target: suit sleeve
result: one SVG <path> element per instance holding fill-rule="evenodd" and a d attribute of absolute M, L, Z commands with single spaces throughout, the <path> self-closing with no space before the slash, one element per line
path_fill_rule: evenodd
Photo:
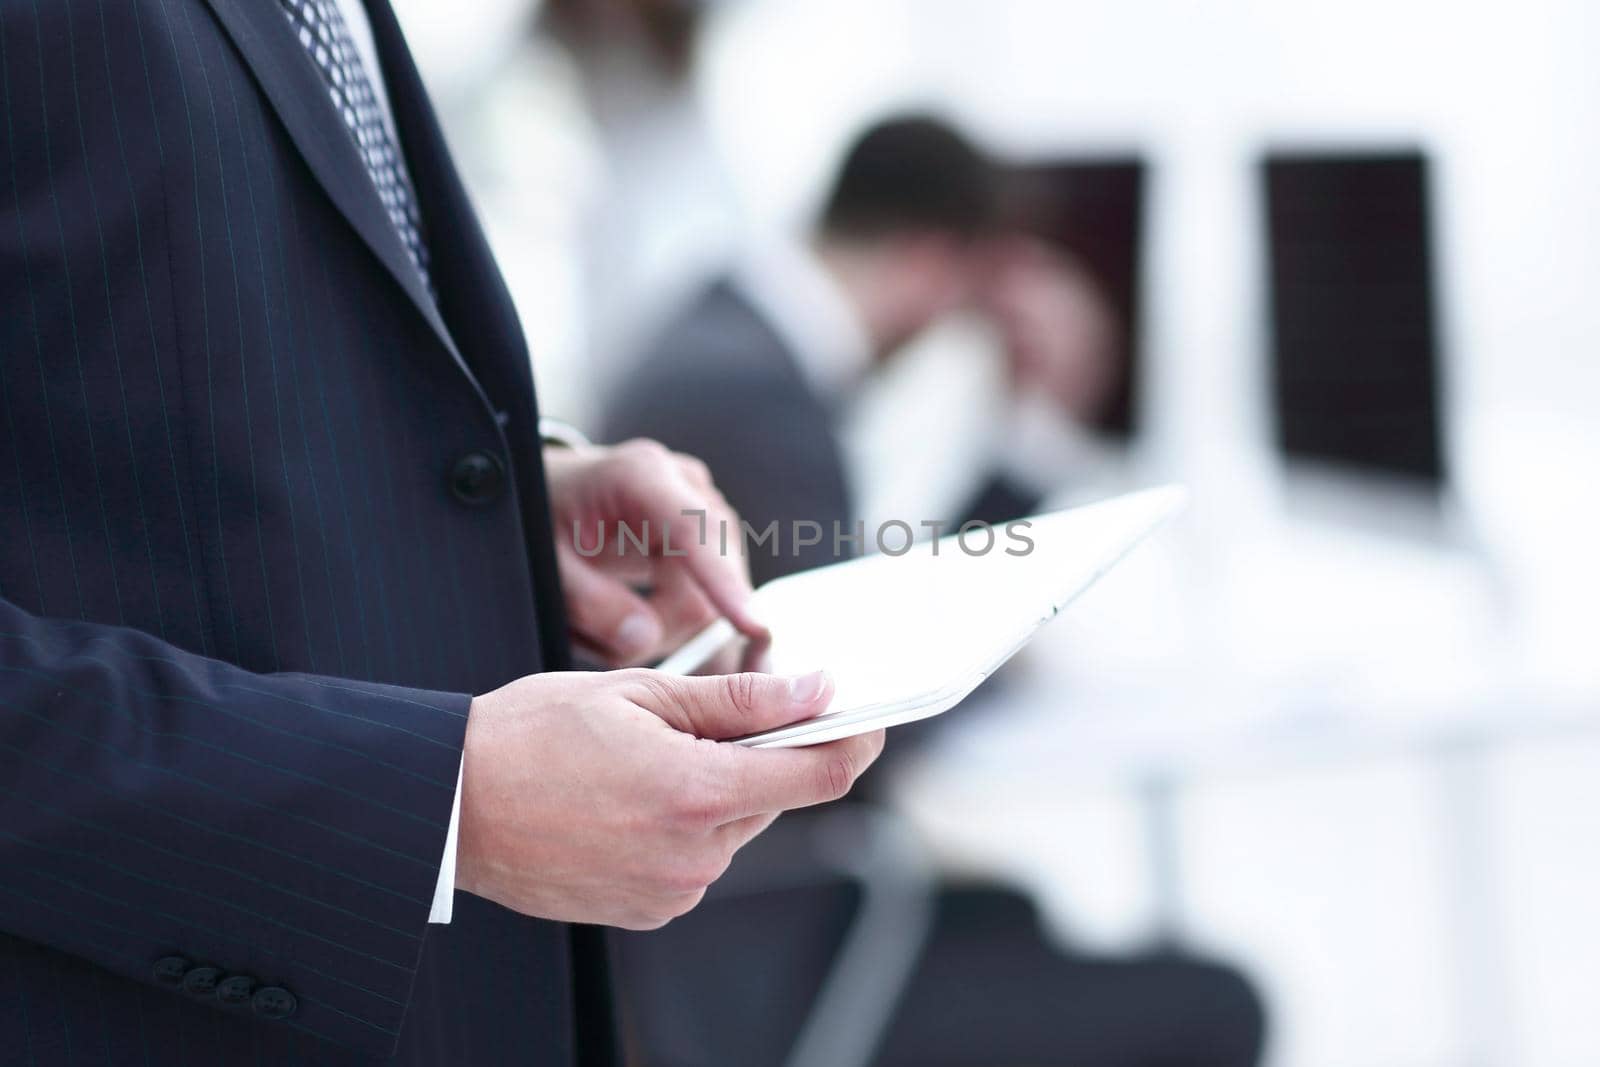
<path fill-rule="evenodd" d="M 470 697 L 295 674 L 260 675 L 187 653 L 135 630 L 39 618 L 0 599 L 0 929 L 167 991 L 384 1056 L 394 1049 L 425 936 L 454 796 Z M 249 995 L 229 1005 L 206 982 L 234 976 Z M 253 994 L 268 988 L 288 993 L 257 1004 Z"/>

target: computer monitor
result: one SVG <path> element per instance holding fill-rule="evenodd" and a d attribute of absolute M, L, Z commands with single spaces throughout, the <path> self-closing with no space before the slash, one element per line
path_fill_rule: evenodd
<path fill-rule="evenodd" d="M 1279 446 L 1287 457 L 1422 487 L 1436 494 L 1447 478 L 1441 425 L 1440 360 L 1429 201 L 1428 161 L 1420 151 L 1270 153 L 1261 165 L 1269 262 L 1272 400 Z"/>

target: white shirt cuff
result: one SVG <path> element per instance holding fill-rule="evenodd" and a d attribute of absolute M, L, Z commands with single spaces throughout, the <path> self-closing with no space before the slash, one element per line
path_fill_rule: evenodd
<path fill-rule="evenodd" d="M 428 923 L 448 924 L 452 921 L 457 859 L 457 842 L 461 800 L 462 767 L 458 772 L 458 780 L 438 879 Z"/>

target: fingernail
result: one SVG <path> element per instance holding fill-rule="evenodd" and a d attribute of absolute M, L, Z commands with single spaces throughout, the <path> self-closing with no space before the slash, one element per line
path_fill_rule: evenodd
<path fill-rule="evenodd" d="M 808 705 L 818 698 L 826 685 L 827 677 L 824 671 L 816 671 L 806 675 L 792 678 L 789 683 L 789 695 L 792 702 L 800 706 Z"/>
<path fill-rule="evenodd" d="M 615 635 L 615 644 L 619 650 L 628 653 L 640 653 L 654 648 L 660 638 L 660 629 L 652 615 L 640 611 L 627 617 L 618 628 Z"/>

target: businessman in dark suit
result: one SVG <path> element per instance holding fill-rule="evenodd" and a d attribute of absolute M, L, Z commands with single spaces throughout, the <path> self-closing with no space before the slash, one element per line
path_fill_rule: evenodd
<path fill-rule="evenodd" d="M 1016 380 L 1049 393 L 1068 410 L 1104 395 L 1101 354 L 1111 337 L 1093 302 L 1040 306 L 1026 285 L 996 287 L 997 270 L 1020 270 L 1019 280 L 1073 281 L 1036 249 L 1009 249 L 1003 258 L 984 238 L 993 217 L 994 189 L 987 162 L 963 136 L 934 118 L 887 119 L 864 133 L 847 154 L 814 232 L 799 246 L 765 250 L 713 284 L 672 320 L 611 398 L 603 431 L 612 439 L 643 433 L 702 457 L 745 522 L 760 531 L 777 522 L 772 552 L 752 543 L 749 563 L 758 580 L 787 574 L 858 552 L 860 545 L 833 540 L 834 527 L 852 533 L 858 518 L 837 440 L 839 407 L 859 380 L 941 316 L 982 290 L 1023 362 Z M 1247 1067 L 1258 1059 L 1263 1029 L 1261 1004 L 1244 976 L 1220 964 L 1172 953 L 1098 959 L 1062 951 L 1045 937 L 1031 899 L 1004 885 L 940 886 L 921 956 L 876 1047 L 878 1067 L 1027 1065 Z M 737 861 L 735 882 L 781 888 L 717 898 L 691 917 L 660 932 L 619 938 L 623 983 L 646 1043 L 672 1050 L 671 1067 L 714 1067 L 736 1040 L 786 1054 L 803 1016 L 791 1003 L 815 996 L 817 983 L 774 974 L 783 996 L 734 978 L 774 956 L 826 955 L 838 941 L 839 912 L 849 913 L 853 887 L 836 885 L 800 891 L 752 868 L 772 859 L 759 849 Z M 971 504 L 965 517 L 995 522 L 1028 514 L 1037 500 L 1026 483 L 1000 473 Z M 759 1036 L 730 1034 L 720 1021 L 732 1013 Z M 821 539 L 792 537 L 802 523 L 816 523 Z M 800 822 L 789 821 L 786 835 L 804 840 Z"/>
<path fill-rule="evenodd" d="M 670 680 L 645 671 L 541 673 L 567 666 L 569 632 L 612 665 L 638 662 L 720 611 L 751 632 L 740 562 L 690 543 L 684 509 L 731 518 L 701 465 L 651 444 L 544 452 L 524 340 L 386 0 L 0 0 L 0 1059 L 1 1063 L 604 1064 L 612 1056 L 603 952 L 590 924 L 650 928 L 691 908 L 735 851 L 782 810 L 839 795 L 878 752 L 882 735 L 780 756 L 705 742 L 813 713 L 828 697 L 825 677 Z M 573 553 L 575 528 L 653 522 L 644 547 L 600 561 Z"/>

